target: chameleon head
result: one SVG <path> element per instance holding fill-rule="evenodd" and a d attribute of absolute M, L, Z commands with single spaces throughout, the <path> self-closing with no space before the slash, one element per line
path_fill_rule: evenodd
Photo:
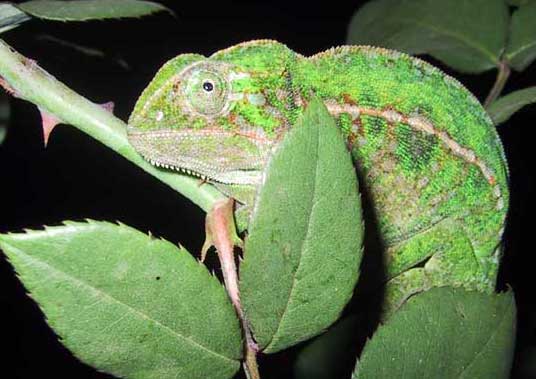
<path fill-rule="evenodd" d="M 256 184 L 260 179 L 262 169 L 273 141 L 263 128 L 256 124 L 253 116 L 261 114 L 263 110 L 257 108 L 265 106 L 266 102 L 253 75 L 228 63 L 208 59 L 200 55 L 186 54 L 174 58 L 163 66 L 150 84 L 140 97 L 129 120 L 128 135 L 129 141 L 138 152 L 153 164 L 182 171 L 213 181 L 230 184 Z"/>

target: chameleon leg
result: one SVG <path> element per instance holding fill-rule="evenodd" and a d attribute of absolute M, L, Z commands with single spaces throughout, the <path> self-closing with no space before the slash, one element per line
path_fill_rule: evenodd
<path fill-rule="evenodd" d="M 441 222 L 426 231 L 415 236 L 397 246 L 390 248 L 389 253 L 391 260 L 387 265 L 388 276 L 391 278 L 386 285 L 384 312 L 384 318 L 388 318 L 390 314 L 398 309 L 410 296 L 433 287 L 449 285 L 481 290 L 491 290 L 494 285 L 489 278 L 485 277 L 481 266 L 476 256 L 470 239 L 461 225 L 455 220 L 448 219 Z M 413 267 L 424 262 L 421 267 Z"/>

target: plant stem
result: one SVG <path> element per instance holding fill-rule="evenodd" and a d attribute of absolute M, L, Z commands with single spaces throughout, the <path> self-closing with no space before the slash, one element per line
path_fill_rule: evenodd
<path fill-rule="evenodd" d="M 246 372 L 248 379 L 260 379 L 260 375 L 256 358 L 258 347 L 253 339 L 251 331 L 241 305 L 238 281 L 237 269 L 234 254 L 234 246 L 241 243 L 236 233 L 233 215 L 233 203 L 232 199 L 225 200 L 216 202 L 213 208 L 208 212 L 206 222 L 206 232 L 207 240 L 203 249 L 205 252 L 209 244 L 213 244 L 216 248 L 221 267 L 226 289 L 240 321 L 245 340 L 244 348 L 245 352 L 244 363 L 244 371 Z"/>
<path fill-rule="evenodd" d="M 486 99 L 484 103 L 484 108 L 488 108 L 490 104 L 494 102 L 498 97 L 501 93 L 509 77 L 511 70 L 506 61 L 500 61 L 498 67 L 498 71 L 497 75 L 496 80 Z"/>
<path fill-rule="evenodd" d="M 42 110 L 57 117 L 64 123 L 72 125 L 107 146 L 186 197 L 206 211 L 210 210 L 215 202 L 226 197 L 209 184 L 200 185 L 201 181 L 197 179 L 166 170 L 156 168 L 148 163 L 132 148 L 127 139 L 125 123 L 98 105 L 93 103 L 76 93 L 42 69 L 33 61 L 17 53 L 8 45 L 0 39 L 0 86 L 4 81 L 12 95 L 28 101 L 36 105 Z"/>

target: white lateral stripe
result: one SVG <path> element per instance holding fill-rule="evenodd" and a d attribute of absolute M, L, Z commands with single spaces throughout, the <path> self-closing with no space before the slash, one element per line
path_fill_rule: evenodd
<path fill-rule="evenodd" d="M 504 206 L 501 190 L 496 181 L 493 170 L 477 157 L 474 151 L 462 146 L 456 141 L 448 135 L 446 131 L 435 129 L 433 123 L 421 116 L 415 116 L 407 117 L 403 114 L 393 109 L 378 110 L 373 108 L 361 107 L 349 104 L 341 104 L 331 100 L 326 100 L 325 104 L 329 112 L 335 115 L 342 113 L 347 113 L 351 115 L 360 115 L 360 114 L 382 118 L 391 123 L 403 123 L 417 130 L 430 135 L 435 135 L 454 155 L 459 157 L 469 163 L 477 166 L 489 184 L 493 187 L 492 192 L 497 201 L 497 209 L 501 210 Z"/>

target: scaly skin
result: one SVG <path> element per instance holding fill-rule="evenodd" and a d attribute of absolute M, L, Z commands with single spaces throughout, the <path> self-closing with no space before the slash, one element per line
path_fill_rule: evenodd
<path fill-rule="evenodd" d="M 508 205 L 507 168 L 500 140 L 488 116 L 477 100 L 457 81 L 421 60 L 393 51 L 373 47 L 343 46 L 306 58 L 275 41 L 261 40 L 240 44 L 218 52 L 208 58 L 193 54 L 180 55 L 164 65 L 140 97 L 129 120 L 129 141 L 144 157 L 155 164 L 188 172 L 203 177 L 246 205 L 251 204 L 269 154 L 300 115 L 313 94 L 321 98 L 346 135 L 366 199 L 374 214 L 370 228 L 376 228 L 385 258 L 388 305 L 396 309 L 408 296 L 430 287 L 448 284 L 486 291 L 494 290 L 500 257 L 500 243 Z"/>

